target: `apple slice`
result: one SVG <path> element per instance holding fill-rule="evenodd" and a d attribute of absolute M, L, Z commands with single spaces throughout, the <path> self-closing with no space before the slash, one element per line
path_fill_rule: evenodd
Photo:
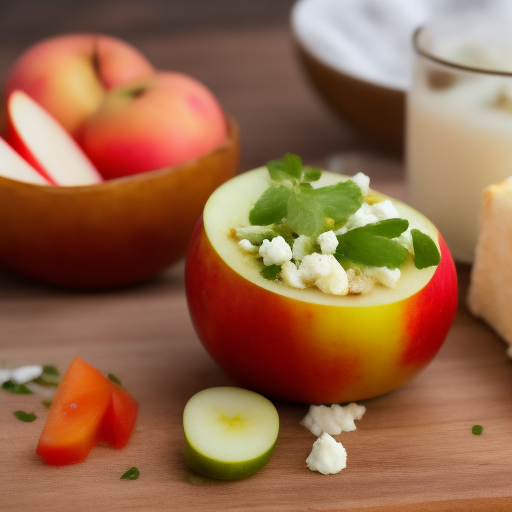
<path fill-rule="evenodd" d="M 56 185 L 71 186 L 90 185 L 102 182 L 102 177 L 75 141 L 57 121 L 44 109 L 24 92 L 17 90 L 10 94 L 8 101 L 9 131 L 10 141 L 14 149 L 48 179 L 52 183 Z"/>
<path fill-rule="evenodd" d="M 19 181 L 31 183 L 39 185 L 49 185 L 52 184 L 21 157 L 4 139 L 0 137 L 0 176 Z"/>
<path fill-rule="evenodd" d="M 232 480 L 245 478 L 255 473 L 267 464 L 271 457 L 276 443 L 279 427 L 278 413 L 272 403 L 261 395 L 245 389 L 233 387 L 216 387 L 200 391 L 189 400 L 184 411 L 183 420 L 185 435 L 185 461 L 190 468 L 207 477 L 225 480 Z"/>

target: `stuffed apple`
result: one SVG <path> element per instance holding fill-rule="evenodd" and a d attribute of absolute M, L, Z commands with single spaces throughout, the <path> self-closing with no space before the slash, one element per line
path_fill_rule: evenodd
<path fill-rule="evenodd" d="M 235 177 L 217 189 L 207 202 L 203 215 L 193 234 L 186 261 L 186 285 L 189 310 L 199 338 L 215 361 L 242 386 L 288 400 L 320 404 L 354 401 L 377 396 L 399 387 L 426 366 L 440 349 L 455 315 L 457 304 L 457 279 L 453 261 L 444 240 L 433 224 L 421 214 L 405 204 L 370 190 L 368 178 L 361 174 L 351 178 L 303 166 L 297 156 L 288 154 L 284 159 Z"/>

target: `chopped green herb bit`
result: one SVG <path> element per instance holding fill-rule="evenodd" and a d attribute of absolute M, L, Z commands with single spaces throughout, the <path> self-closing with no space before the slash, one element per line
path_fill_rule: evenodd
<path fill-rule="evenodd" d="M 304 169 L 304 173 L 303 180 L 307 182 L 314 182 L 319 180 L 321 176 L 321 170 L 317 168 L 311 167 L 307 167 Z"/>
<path fill-rule="evenodd" d="M 26 422 L 31 422 L 35 420 L 37 416 L 33 413 L 29 413 L 22 411 L 19 410 L 14 412 L 13 413 L 14 416 L 21 421 Z"/>
<path fill-rule="evenodd" d="M 57 386 L 60 382 L 60 375 L 58 370 L 53 366 L 49 365 L 45 365 L 42 372 L 41 376 L 33 380 L 36 384 L 43 386 Z"/>
<path fill-rule="evenodd" d="M 138 468 L 136 467 L 132 467 L 126 471 L 119 479 L 136 480 L 140 477 L 140 472 Z"/>
<path fill-rule="evenodd" d="M 44 400 L 41 402 L 44 407 L 49 409 L 51 407 L 52 401 L 53 400 Z"/>
<path fill-rule="evenodd" d="M 472 434 L 475 435 L 481 435 L 483 430 L 483 427 L 480 425 L 473 425 L 472 430 Z"/>
<path fill-rule="evenodd" d="M 283 268 L 279 265 L 271 265 L 267 266 L 264 266 L 260 271 L 261 276 L 268 280 L 273 281 L 277 280 L 282 269 Z"/>
<path fill-rule="evenodd" d="M 288 201 L 293 191 L 282 185 L 281 186 L 268 188 L 257 201 L 249 213 L 249 220 L 252 225 L 266 225 L 281 222 L 281 220 L 287 216 L 288 208 Z"/>
<path fill-rule="evenodd" d="M 58 369 L 55 367 L 50 365 L 47 365 L 43 366 L 43 374 L 51 375 L 55 376 L 59 376 L 60 375 Z"/>
<path fill-rule="evenodd" d="M 291 153 L 287 153 L 283 159 L 271 161 L 266 165 L 271 179 L 278 181 L 287 180 L 300 180 L 302 175 L 302 165 L 300 157 Z"/>
<path fill-rule="evenodd" d="M 347 222 L 349 217 L 357 211 L 363 202 L 362 194 L 359 187 L 353 181 L 346 181 L 332 185 L 315 189 L 311 188 L 301 188 L 290 195 L 288 203 L 288 214 L 287 219 L 290 226 L 295 233 L 312 237 L 316 237 L 326 231 L 337 229 Z"/>
<path fill-rule="evenodd" d="M 9 381 L 4 382 L 2 385 L 2 389 L 6 390 L 13 394 L 33 394 L 33 392 L 24 384 L 17 384 L 14 382 L 9 380 Z"/>
<path fill-rule="evenodd" d="M 122 385 L 121 382 L 122 381 L 113 374 L 112 373 L 108 373 L 108 378 L 113 382 L 119 385 L 120 386 Z"/>
<path fill-rule="evenodd" d="M 416 268 L 421 269 L 440 264 L 441 257 L 437 247 L 433 240 L 426 234 L 416 229 L 412 229 L 411 232 L 413 242 L 414 254 L 414 261 Z"/>
<path fill-rule="evenodd" d="M 380 222 L 353 229 L 337 237 L 339 243 L 336 249 L 335 256 L 340 262 L 348 260 L 354 263 L 378 267 L 386 267 L 390 269 L 395 269 L 405 262 L 409 254 L 406 248 L 397 242 L 391 239 L 398 236 L 408 228 L 408 221 L 403 219 L 389 219 Z"/>

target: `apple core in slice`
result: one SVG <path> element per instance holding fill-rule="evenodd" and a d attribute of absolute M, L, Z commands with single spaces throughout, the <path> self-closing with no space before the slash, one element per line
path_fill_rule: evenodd
<path fill-rule="evenodd" d="M 190 468 L 207 477 L 225 480 L 232 480 L 245 478 L 255 473 L 267 464 L 272 455 L 278 435 L 279 421 L 276 409 L 268 399 L 254 392 L 245 389 L 233 387 L 216 387 L 200 391 L 189 400 L 184 410 L 183 421 L 185 436 L 185 461 Z"/>

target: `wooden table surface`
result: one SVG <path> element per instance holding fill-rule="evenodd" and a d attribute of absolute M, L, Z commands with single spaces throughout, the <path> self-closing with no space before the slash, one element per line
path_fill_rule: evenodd
<path fill-rule="evenodd" d="M 188 316 L 183 283 L 182 262 L 149 283 L 114 291 L 85 293 L 46 286 L 0 269 L 0 368 L 29 364 L 54 364 L 63 371 L 76 354 L 104 371 L 116 374 L 140 402 L 140 415 L 131 442 L 120 452 L 103 445 L 93 450 L 85 463 L 63 468 L 46 467 L 34 453 L 46 412 L 39 396 L 12 395 L 0 390 L 0 511 L 181 510 L 203 511 L 340 510 L 384 512 L 425 511 L 512 511 L 512 367 L 505 354 L 505 345 L 486 326 L 469 316 L 464 303 L 470 269 L 459 267 L 461 301 L 456 320 L 441 351 L 429 368 L 406 386 L 385 396 L 366 401 L 367 412 L 356 431 L 339 436 L 348 451 L 348 467 L 338 475 L 324 476 L 310 472 L 304 464 L 315 437 L 298 424 L 308 406 L 275 401 L 282 423 L 275 455 L 265 469 L 246 481 L 220 484 L 193 476 L 187 469 L 182 456 L 183 435 L 181 421 L 183 408 L 190 395 L 206 387 L 230 383 L 199 343 Z M 350 171 L 370 174 L 374 188 L 401 197 L 405 196 L 402 160 L 399 156 L 387 154 L 337 121 L 310 89 L 298 65 L 287 22 L 291 0 L 247 2 L 234 0 L 142 1 L 92 0 L 78 4 L 63 1 L 7 0 L 0 7 L 0 80 L 4 80 L 10 64 L 24 47 L 42 37 L 60 32 L 103 31 L 125 38 L 141 49 L 160 68 L 177 69 L 200 78 L 215 92 L 224 106 L 240 123 L 242 139 L 241 172 L 291 151 L 302 155 L 306 162 L 324 163 L 331 154 L 343 153 Z M 32 423 L 21 423 L 11 415 L 15 409 L 33 410 L 39 418 Z M 119 481 L 119 476 L 132 465 L 138 466 L 142 474 L 138 481 Z M 481 437 L 470 434 L 473 423 L 485 426 Z"/>

